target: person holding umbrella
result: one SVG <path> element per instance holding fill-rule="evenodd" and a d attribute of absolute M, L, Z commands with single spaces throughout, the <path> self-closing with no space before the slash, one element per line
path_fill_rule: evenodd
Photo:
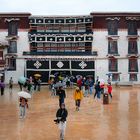
<path fill-rule="evenodd" d="M 77 87 L 74 93 L 74 98 L 76 107 L 76 111 L 79 111 L 81 101 L 83 97 L 83 94 L 79 87 Z"/>
<path fill-rule="evenodd" d="M 28 93 L 24 91 L 20 91 L 22 92 L 18 92 L 19 98 L 20 96 L 19 101 L 20 114 L 20 118 L 25 118 L 26 112 L 26 108 L 28 108 L 28 98 L 31 98 L 31 95 Z"/>

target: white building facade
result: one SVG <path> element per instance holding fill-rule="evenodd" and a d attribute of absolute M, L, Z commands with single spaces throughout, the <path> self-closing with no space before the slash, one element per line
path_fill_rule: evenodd
<path fill-rule="evenodd" d="M 28 77 L 32 76 L 36 73 L 42 74 L 42 82 L 47 83 L 50 74 L 54 74 L 56 72 L 64 72 L 69 75 L 73 75 L 75 76 L 79 74 L 84 76 L 88 75 L 92 75 L 95 81 L 97 76 L 107 82 L 109 75 L 113 84 L 120 82 L 132 82 L 135 84 L 140 84 L 140 17 L 140 13 L 94 13 L 84 16 L 58 16 L 56 17 L 52 16 L 48 17 L 44 16 L 33 16 L 29 13 L 14 13 L 0 14 L 0 59 L 0 72 L 2 73 L 6 83 L 8 83 L 10 77 L 13 77 L 14 83 L 17 83 L 20 76 L 24 76 Z"/>

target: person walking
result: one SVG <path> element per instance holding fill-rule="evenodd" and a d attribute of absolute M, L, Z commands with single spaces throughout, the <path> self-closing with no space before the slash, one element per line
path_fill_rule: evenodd
<path fill-rule="evenodd" d="M 13 87 L 13 81 L 12 76 L 9 81 L 9 92 L 12 93 Z"/>
<path fill-rule="evenodd" d="M 19 103 L 20 111 L 20 118 L 25 118 L 26 112 L 26 108 L 28 108 L 28 100 L 22 97 L 21 96 L 19 100 L 20 104 Z"/>
<path fill-rule="evenodd" d="M 112 100 L 112 86 L 110 82 L 107 86 L 108 90 L 108 93 L 110 96 Z"/>
<path fill-rule="evenodd" d="M 5 95 L 4 94 L 5 84 L 3 78 L 0 83 L 1 92 L 1 96 Z"/>
<path fill-rule="evenodd" d="M 93 91 L 94 82 L 92 78 L 89 78 L 89 92 L 91 96 Z"/>
<path fill-rule="evenodd" d="M 95 85 L 95 89 L 94 100 L 97 94 L 97 99 L 100 99 L 100 93 L 101 89 L 100 86 L 100 82 L 98 81 L 99 82 Z"/>
<path fill-rule="evenodd" d="M 64 140 L 65 135 L 66 123 L 66 119 L 68 115 L 68 112 L 66 108 L 65 109 L 65 105 L 66 104 L 62 103 L 60 108 L 58 109 L 56 114 L 58 126 L 60 130 L 60 140 Z"/>
<path fill-rule="evenodd" d="M 64 103 L 64 99 L 66 98 L 65 89 L 64 91 L 62 86 L 58 88 L 60 89 L 57 90 L 57 94 L 55 94 L 59 96 L 59 107 L 61 107 L 61 104 Z"/>
<path fill-rule="evenodd" d="M 79 87 L 77 87 L 74 93 L 74 98 L 76 107 L 76 111 L 79 111 L 81 101 L 83 97 L 83 94 Z"/>

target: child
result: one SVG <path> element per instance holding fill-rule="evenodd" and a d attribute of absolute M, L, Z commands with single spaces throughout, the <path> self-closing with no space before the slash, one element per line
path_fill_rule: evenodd
<path fill-rule="evenodd" d="M 110 82 L 107 86 L 109 95 L 110 95 L 111 99 L 112 99 L 112 87 Z"/>

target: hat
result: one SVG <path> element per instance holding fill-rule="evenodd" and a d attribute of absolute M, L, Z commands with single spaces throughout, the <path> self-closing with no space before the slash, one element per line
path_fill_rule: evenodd
<path fill-rule="evenodd" d="M 80 90 L 79 87 L 76 87 L 76 90 Z"/>

